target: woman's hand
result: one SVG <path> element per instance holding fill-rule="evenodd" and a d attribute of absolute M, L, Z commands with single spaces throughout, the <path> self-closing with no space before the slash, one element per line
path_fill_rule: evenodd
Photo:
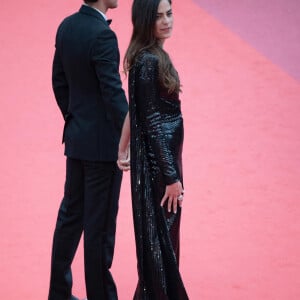
<path fill-rule="evenodd" d="M 180 181 L 178 181 L 174 183 L 166 186 L 165 194 L 164 195 L 161 202 L 161 206 L 165 206 L 164 205 L 167 200 L 167 208 L 168 212 L 171 212 L 171 208 L 175 214 L 177 211 L 177 206 L 181 207 L 182 205 L 184 191 L 182 187 L 182 185 Z"/>

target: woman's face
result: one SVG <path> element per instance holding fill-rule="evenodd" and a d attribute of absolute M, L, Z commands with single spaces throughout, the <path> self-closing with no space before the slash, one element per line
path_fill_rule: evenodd
<path fill-rule="evenodd" d="M 173 24 L 173 20 L 172 9 L 170 4 L 168 0 L 161 0 L 159 4 L 156 19 L 155 27 L 155 31 L 154 33 L 156 38 L 160 40 L 163 43 L 165 39 L 169 38 L 171 36 Z"/>

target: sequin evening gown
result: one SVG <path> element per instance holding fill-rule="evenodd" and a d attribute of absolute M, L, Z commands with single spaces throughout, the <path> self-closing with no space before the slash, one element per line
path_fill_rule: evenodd
<path fill-rule="evenodd" d="M 181 211 L 179 207 L 176 214 L 167 212 L 166 208 L 159 205 L 164 194 L 166 185 L 182 179 L 182 163 L 181 159 L 183 138 L 183 123 L 179 99 L 177 93 L 170 94 L 158 84 L 158 61 L 156 56 L 144 51 L 139 56 L 129 73 L 129 96 L 131 139 L 130 145 L 131 155 L 131 179 L 134 225 L 139 279 L 133 300 L 184 300 L 188 299 L 179 271 L 179 232 Z"/>

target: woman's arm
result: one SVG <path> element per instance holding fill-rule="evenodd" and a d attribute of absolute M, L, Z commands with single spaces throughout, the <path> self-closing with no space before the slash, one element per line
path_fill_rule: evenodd
<path fill-rule="evenodd" d="M 165 193 L 161 201 L 161 207 L 167 202 L 167 210 L 176 213 L 178 204 L 180 207 L 182 203 L 183 188 L 180 177 L 176 170 L 174 158 L 174 154 L 171 149 L 170 149 L 166 140 L 166 134 L 162 126 L 161 104 L 159 94 L 158 71 L 158 62 L 156 57 L 150 54 L 143 58 L 138 76 L 136 80 L 136 96 L 137 110 L 140 117 L 149 142 L 154 152 L 165 181 L 166 187 Z"/>

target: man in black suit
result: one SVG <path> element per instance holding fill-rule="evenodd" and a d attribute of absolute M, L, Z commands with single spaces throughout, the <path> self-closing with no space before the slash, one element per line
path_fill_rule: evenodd
<path fill-rule="evenodd" d="M 85 277 L 87 296 L 89 300 L 112 300 L 117 299 L 116 287 L 110 271 L 114 249 L 117 211 L 122 175 L 116 165 L 118 145 L 122 126 L 128 107 L 119 74 L 119 51 L 116 37 L 114 33 L 109 27 L 105 14 L 107 10 L 117 6 L 117 0 L 89 0 L 84 3 L 78 12 L 66 18 L 59 26 L 56 37 L 56 48 L 53 63 L 53 74 L 52 79 L 54 94 L 65 121 L 63 137 L 67 159 L 66 166 L 66 176 L 64 196 L 59 209 L 53 241 L 49 295 L 48 300 L 63 300 L 78 299 L 72 295 L 72 279 L 71 266 L 82 232 L 84 232 L 84 253 Z"/>

